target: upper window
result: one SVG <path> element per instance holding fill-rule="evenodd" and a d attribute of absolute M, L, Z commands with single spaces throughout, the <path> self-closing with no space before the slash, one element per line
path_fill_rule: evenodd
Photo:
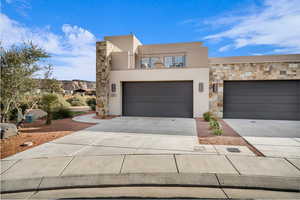
<path fill-rule="evenodd" d="M 167 67 L 181 67 L 185 66 L 185 56 L 167 56 L 165 57 L 164 58 L 164 65 Z"/>
<path fill-rule="evenodd" d="M 141 68 L 150 68 L 154 67 L 155 63 L 159 62 L 159 58 L 157 57 L 145 57 L 147 58 L 142 58 L 141 61 Z"/>

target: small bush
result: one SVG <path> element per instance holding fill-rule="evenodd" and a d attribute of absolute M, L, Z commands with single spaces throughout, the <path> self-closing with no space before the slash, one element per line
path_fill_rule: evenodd
<path fill-rule="evenodd" d="M 96 109 L 96 98 L 92 97 L 90 99 L 89 97 L 86 101 L 87 105 L 90 106 L 91 109 L 94 110 Z"/>
<path fill-rule="evenodd" d="M 71 106 L 69 102 L 67 101 L 66 100 L 62 95 L 57 95 L 58 97 L 57 107 L 58 109 L 63 108 L 69 108 Z"/>
<path fill-rule="evenodd" d="M 205 112 L 203 115 L 204 120 L 206 121 L 210 121 L 211 117 L 212 117 L 212 113 L 210 112 Z"/>
<path fill-rule="evenodd" d="M 87 105 L 86 102 L 85 98 L 79 95 L 76 95 L 72 97 L 68 99 L 67 98 L 67 102 L 68 102 L 73 106 L 85 106 Z"/>
<path fill-rule="evenodd" d="M 61 107 L 61 108 L 54 112 L 53 113 L 53 118 L 54 120 L 59 119 L 69 118 L 73 117 L 73 115 L 72 111 L 71 111 L 67 108 Z"/>
<path fill-rule="evenodd" d="M 218 135 L 219 136 L 223 134 L 223 130 L 220 128 L 216 129 L 213 129 L 213 133 L 214 135 Z"/>
<path fill-rule="evenodd" d="M 211 119 L 209 122 L 210 128 L 213 129 L 219 129 L 220 127 L 220 125 L 218 121 L 214 119 Z"/>

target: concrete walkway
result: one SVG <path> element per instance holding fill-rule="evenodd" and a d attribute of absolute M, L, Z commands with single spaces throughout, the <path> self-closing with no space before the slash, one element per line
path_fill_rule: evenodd
<path fill-rule="evenodd" d="M 172 154 L 170 155 L 122 155 L 100 156 L 83 156 L 63 157 L 11 160 L 1 160 L 1 192 L 59 188 L 63 189 L 100 186 L 158 185 L 185 185 L 225 187 L 280 189 L 295 191 L 300 191 L 300 159 L 273 158 L 246 156 L 203 155 L 185 155 Z"/>
<path fill-rule="evenodd" d="M 226 122 L 246 140 L 253 146 L 262 153 L 266 156 L 273 157 L 281 157 L 296 158 L 300 158 L 300 121 L 292 121 L 270 120 L 257 120 L 235 119 L 225 119 Z"/>
<path fill-rule="evenodd" d="M 78 122 L 91 123 L 99 123 L 104 120 L 98 119 L 93 118 L 97 115 L 95 114 L 88 114 L 86 115 L 82 115 L 74 117 L 73 120 Z"/>

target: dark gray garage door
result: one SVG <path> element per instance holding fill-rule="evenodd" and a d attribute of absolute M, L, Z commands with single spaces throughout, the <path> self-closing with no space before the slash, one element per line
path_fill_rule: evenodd
<path fill-rule="evenodd" d="M 192 81 L 174 81 L 170 82 L 123 82 L 123 116 L 136 116 L 159 117 L 193 117 L 193 85 Z"/>
<path fill-rule="evenodd" d="M 290 120 L 300 120 L 300 80 L 289 80 L 287 81 L 224 81 L 224 118 L 233 118 L 256 119 L 267 119 Z"/>

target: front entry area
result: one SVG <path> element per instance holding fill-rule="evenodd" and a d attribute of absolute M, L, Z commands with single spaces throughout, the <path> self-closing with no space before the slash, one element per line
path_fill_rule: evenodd
<path fill-rule="evenodd" d="M 224 81 L 224 118 L 247 119 L 261 119 L 284 120 L 300 120 L 300 80 L 268 80 L 264 81 Z"/>
<path fill-rule="evenodd" d="M 193 81 L 161 81 L 157 82 L 122 82 L 122 116 L 133 116 L 156 117 L 178 117 L 193 118 Z"/>

